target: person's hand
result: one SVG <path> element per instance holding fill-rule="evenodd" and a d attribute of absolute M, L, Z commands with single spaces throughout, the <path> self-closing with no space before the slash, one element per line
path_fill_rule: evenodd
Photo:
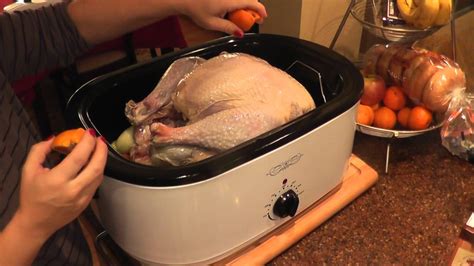
<path fill-rule="evenodd" d="M 31 149 L 23 167 L 20 191 L 20 201 L 19 208 L 16 214 L 17 218 L 25 229 L 37 237 L 47 238 L 56 231 L 79 216 L 82 211 L 86 208 L 103 179 L 103 174 L 107 157 L 107 147 L 103 139 L 95 137 L 95 131 L 89 129 L 74 149 L 56 167 L 49 169 L 43 166 L 46 157 L 51 151 L 51 145 L 53 138 L 36 144 Z"/>
<path fill-rule="evenodd" d="M 189 17 L 198 25 L 206 29 L 224 32 L 231 35 L 239 36 L 239 37 L 243 36 L 243 31 L 236 25 L 223 17 L 230 12 L 239 9 L 250 9 L 255 11 L 260 15 L 261 19 L 256 23 L 262 23 L 267 16 L 266 10 L 264 6 L 256 0 L 202 0 L 198 1 L 192 0 L 184 0 L 179 8 L 181 8 L 180 12 Z"/>

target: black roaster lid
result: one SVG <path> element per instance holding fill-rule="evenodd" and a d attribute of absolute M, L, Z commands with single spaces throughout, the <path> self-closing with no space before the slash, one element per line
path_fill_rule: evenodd
<path fill-rule="evenodd" d="M 303 84 L 311 94 L 317 105 L 316 109 L 291 122 L 208 159 L 190 165 L 178 167 L 157 167 L 141 165 L 125 159 L 109 146 L 109 155 L 105 172 L 107 176 L 130 184 L 149 186 L 178 186 L 202 181 L 213 177 L 267 153 L 303 135 L 343 113 L 356 104 L 360 98 L 363 86 L 363 79 L 357 68 L 343 56 L 323 46 L 296 38 L 269 34 L 246 34 L 244 38 L 226 37 L 194 47 L 167 54 L 143 63 L 124 68 L 98 77 L 81 86 L 71 97 L 66 107 L 66 116 L 70 127 L 78 127 L 93 128 L 110 142 L 116 139 L 123 130 L 129 126 L 124 113 L 125 103 L 131 99 L 139 102 L 153 89 L 168 66 L 176 59 L 188 56 L 197 56 L 208 58 L 215 56 L 222 52 L 243 52 L 263 58 L 273 65 L 285 70 Z M 310 68 L 316 69 L 321 75 L 321 82 L 315 73 Z"/>

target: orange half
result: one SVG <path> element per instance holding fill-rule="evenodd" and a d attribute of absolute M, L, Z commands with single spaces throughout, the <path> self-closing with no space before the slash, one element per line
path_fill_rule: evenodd
<path fill-rule="evenodd" d="M 78 129 L 74 129 L 66 130 L 57 135 L 54 139 L 51 145 L 52 149 L 61 153 L 66 154 L 70 152 L 74 147 L 81 139 L 85 133 L 85 130 L 82 128 L 76 128 Z"/>

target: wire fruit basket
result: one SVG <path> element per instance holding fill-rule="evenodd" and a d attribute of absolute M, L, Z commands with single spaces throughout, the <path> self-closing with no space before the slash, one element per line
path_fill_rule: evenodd
<path fill-rule="evenodd" d="M 382 5 L 387 0 L 356 0 L 350 10 L 351 15 L 355 19 L 369 32 L 382 39 L 393 42 L 412 42 L 428 36 L 432 34 L 441 28 L 441 26 L 433 26 L 425 29 L 421 29 L 405 24 L 398 25 L 394 23 L 395 24 L 384 25 L 384 17 Z"/>
<path fill-rule="evenodd" d="M 378 137 L 391 138 L 406 138 L 415 136 L 420 135 L 439 128 L 444 124 L 444 118 L 443 114 L 434 114 L 433 121 L 431 126 L 425 129 L 421 130 L 398 130 L 396 129 L 392 130 L 380 128 L 372 126 L 369 126 L 358 123 L 356 123 L 356 129 L 362 133 Z"/>

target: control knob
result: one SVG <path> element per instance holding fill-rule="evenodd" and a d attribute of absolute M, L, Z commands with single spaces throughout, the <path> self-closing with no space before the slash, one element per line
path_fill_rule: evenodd
<path fill-rule="evenodd" d="M 280 196 L 276 201 L 273 207 L 273 213 L 277 216 L 281 218 L 285 218 L 285 217 L 289 216 L 293 217 L 296 213 L 299 203 L 299 198 L 297 194 L 292 190 L 291 189 L 280 195 Z"/>

